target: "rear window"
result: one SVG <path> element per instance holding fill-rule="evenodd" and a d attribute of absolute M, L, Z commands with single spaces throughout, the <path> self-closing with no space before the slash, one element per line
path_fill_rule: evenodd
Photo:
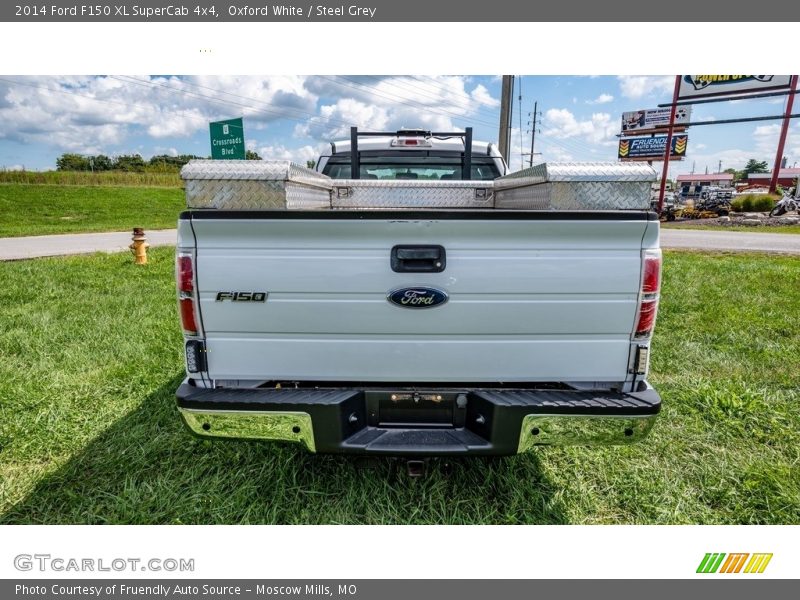
<path fill-rule="evenodd" d="M 461 180 L 461 154 L 456 152 L 412 151 L 364 151 L 360 153 L 360 178 L 365 179 L 394 180 Z M 493 180 L 500 175 L 494 160 L 487 156 L 472 156 L 471 180 Z M 346 179 L 351 177 L 350 158 L 349 152 L 331 156 L 322 173 L 334 179 Z"/>

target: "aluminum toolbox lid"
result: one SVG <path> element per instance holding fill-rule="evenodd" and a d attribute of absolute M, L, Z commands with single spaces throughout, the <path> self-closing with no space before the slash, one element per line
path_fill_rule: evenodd
<path fill-rule="evenodd" d="M 566 163 L 544 163 L 506 175 L 495 180 L 495 190 L 528 185 L 534 185 L 552 182 L 602 182 L 615 183 L 652 182 L 657 179 L 656 171 L 646 163 L 594 162 Z"/>
<path fill-rule="evenodd" d="M 277 181 L 297 183 L 330 189 L 331 179 L 313 170 L 286 160 L 209 160 L 195 159 L 186 164 L 181 170 L 181 176 L 184 181 L 197 180 L 227 180 L 231 181 L 244 180 Z"/>

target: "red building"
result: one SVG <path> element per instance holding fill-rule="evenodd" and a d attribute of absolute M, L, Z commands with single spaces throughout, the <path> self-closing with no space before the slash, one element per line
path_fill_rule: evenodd
<path fill-rule="evenodd" d="M 779 170 L 778 185 L 785 187 L 790 187 L 794 186 L 797 179 L 800 175 L 800 168 L 784 168 Z M 769 187 L 772 175 L 771 173 L 753 173 L 748 175 L 747 180 L 748 185 L 757 185 L 767 187 Z"/>

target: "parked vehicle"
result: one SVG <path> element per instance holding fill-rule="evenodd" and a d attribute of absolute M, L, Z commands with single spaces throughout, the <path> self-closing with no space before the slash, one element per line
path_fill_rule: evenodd
<path fill-rule="evenodd" d="M 703 213 L 712 213 L 716 216 L 725 216 L 729 214 L 732 209 L 731 204 L 730 195 L 720 195 L 716 193 L 712 193 L 696 202 L 694 207 L 696 212 Z"/>
<path fill-rule="evenodd" d="M 780 216 L 791 211 L 796 211 L 800 212 L 800 198 L 792 197 L 786 192 L 781 200 L 777 202 L 775 206 L 770 212 L 770 216 Z"/>
<path fill-rule="evenodd" d="M 658 216 L 649 209 L 649 190 L 656 173 L 645 164 L 592 163 L 536 166 L 510 175 L 494 145 L 471 141 L 471 132 L 406 131 L 363 134 L 354 129 L 350 140 L 335 142 L 314 171 L 283 161 L 192 161 L 182 170 L 189 209 L 181 214 L 178 226 L 177 283 L 188 376 L 177 391 L 177 404 L 189 429 L 200 436 L 299 442 L 312 452 L 397 455 L 507 455 L 526 451 L 539 444 L 601 444 L 634 442 L 648 433 L 661 407 L 659 395 L 647 381 L 650 347 L 659 299 L 661 264 Z"/>

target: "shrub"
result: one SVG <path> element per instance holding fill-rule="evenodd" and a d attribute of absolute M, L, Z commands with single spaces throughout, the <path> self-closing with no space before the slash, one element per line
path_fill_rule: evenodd
<path fill-rule="evenodd" d="M 736 198 L 731 202 L 732 210 L 739 212 L 751 212 L 753 209 L 753 195 L 747 194 Z"/>
<path fill-rule="evenodd" d="M 768 195 L 760 195 L 753 198 L 753 210 L 757 212 L 768 212 L 772 210 L 775 205 L 775 201 L 772 196 Z"/>
<path fill-rule="evenodd" d="M 771 211 L 775 204 L 776 198 L 772 196 L 764 194 L 761 195 L 747 194 L 736 198 L 731 202 L 732 210 L 739 212 L 767 212 Z"/>

